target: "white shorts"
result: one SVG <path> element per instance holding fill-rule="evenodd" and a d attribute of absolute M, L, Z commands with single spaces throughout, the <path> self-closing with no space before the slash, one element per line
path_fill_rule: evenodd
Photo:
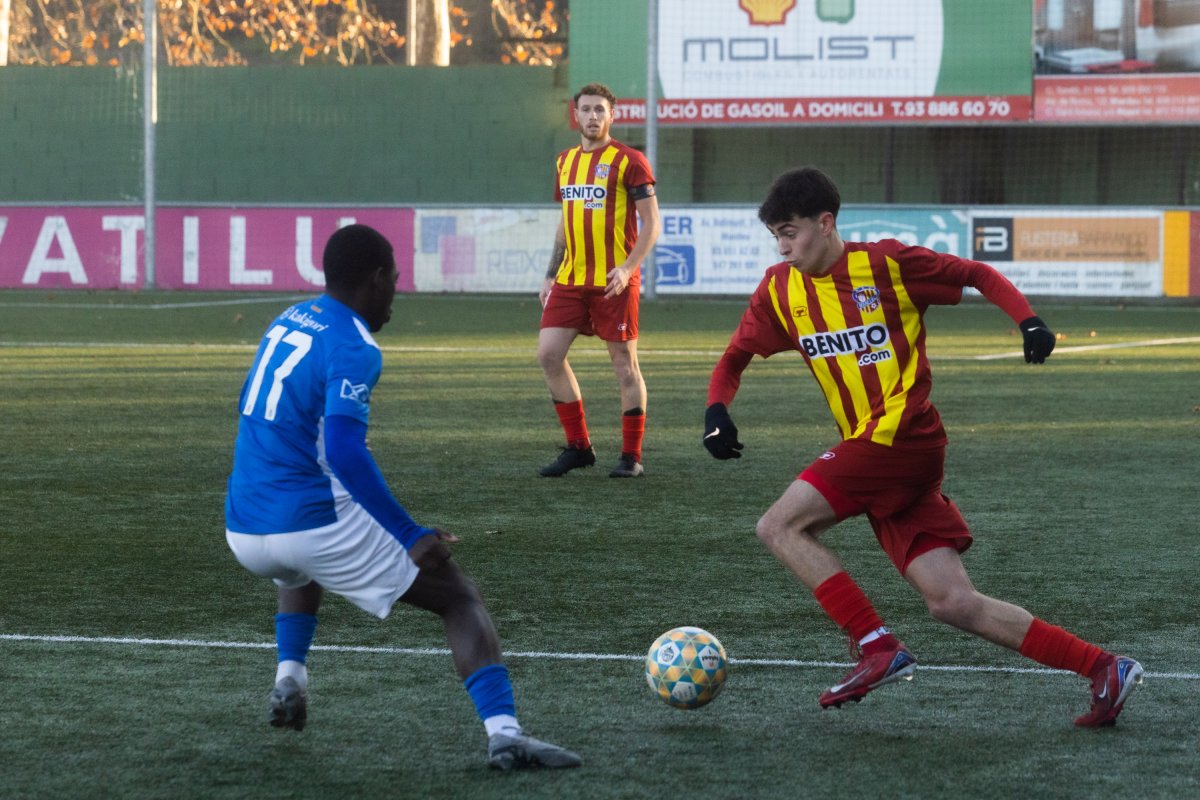
<path fill-rule="evenodd" d="M 252 573 L 273 579 L 280 588 L 295 589 L 315 581 L 326 589 L 344 597 L 360 608 L 382 619 L 387 617 L 394 603 L 410 588 L 419 571 L 405 548 L 357 503 L 349 503 L 347 512 L 335 523 L 312 530 L 262 535 L 226 531 L 227 542 L 239 562 Z"/>

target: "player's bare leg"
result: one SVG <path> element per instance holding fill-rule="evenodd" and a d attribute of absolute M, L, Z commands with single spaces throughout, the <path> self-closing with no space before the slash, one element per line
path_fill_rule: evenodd
<path fill-rule="evenodd" d="M 407 592 L 400 598 L 403 602 L 432 612 L 441 617 L 457 673 L 464 679 L 482 667 L 501 662 L 501 651 L 497 634 L 477 587 L 462 571 L 452 559 L 446 559 L 434 570 L 422 570 Z"/>
<path fill-rule="evenodd" d="M 559 403 L 573 402 L 581 399 L 581 392 L 575 375 L 567 360 L 569 349 L 580 332 L 569 328 L 542 328 L 539 333 L 537 358 L 553 401 Z"/>
<path fill-rule="evenodd" d="M 567 359 L 567 354 L 572 343 L 579 334 L 577 330 L 566 328 L 544 328 L 540 330 L 537 356 L 558 415 L 567 439 L 566 445 L 556 460 L 541 469 L 540 474 L 544 477 L 560 477 L 574 469 L 592 466 L 595 462 L 595 455 L 588 437 L 584 415 L 581 392 L 575 375 Z"/>
<path fill-rule="evenodd" d="M 1091 681 L 1091 710 L 1075 719 L 1075 725 L 1082 727 L 1106 727 L 1114 724 L 1131 692 L 1142 682 L 1144 671 L 1142 665 L 1132 658 L 1106 652 L 1066 631 L 1038 620 L 1024 608 L 979 593 L 972 585 L 957 551 L 951 548 L 938 548 L 915 558 L 904 576 L 920 592 L 933 616 L 942 621 L 1018 652 L 1048 666 L 1074 671 Z"/>
<path fill-rule="evenodd" d="M 958 552 L 953 547 L 939 547 L 920 555 L 909 564 L 904 577 L 922 596 L 931 614 L 935 619 L 974 634 L 999 645 L 1018 651 L 1034 618 L 1030 612 L 1016 605 L 982 594 L 975 589 L 966 571 Z"/>
<path fill-rule="evenodd" d="M 647 401 L 646 387 L 639 365 L 636 340 L 623 341 L 610 341 L 606 343 L 619 388 L 622 413 L 622 451 L 617 465 L 610 473 L 610 477 L 632 478 L 641 476 L 644 472 L 641 449 Z"/>
<path fill-rule="evenodd" d="M 772 554 L 778 559 L 810 590 L 814 590 L 824 581 L 843 570 L 841 562 L 831 550 L 820 543 L 818 537 L 837 521 L 835 513 L 823 496 L 811 484 L 796 479 L 759 520 L 756 527 L 756 535 Z"/>
<path fill-rule="evenodd" d="M 838 521 L 835 512 L 821 493 L 806 481 L 796 480 L 759 520 L 756 529 L 757 537 L 818 599 L 827 614 L 850 634 L 852 652 L 861 653 L 857 663 L 843 679 L 820 696 L 819 703 L 823 708 L 838 707 L 849 701 L 857 702 L 876 688 L 901 680 L 911 680 L 917 661 L 898 638 L 888 631 L 866 597 L 845 572 L 838 557 L 819 541 L 819 535 Z"/>
<path fill-rule="evenodd" d="M 405 603 L 437 613 L 442 619 L 456 670 L 476 705 L 489 736 L 488 763 L 492 768 L 504 770 L 538 767 L 557 768 L 579 766 L 583 761 L 573 752 L 535 738 L 524 732 L 517 721 L 508 674 L 502 663 L 502 655 L 496 630 L 476 585 L 462 571 L 452 559 L 445 559 L 434 569 L 421 571 L 411 587 L 401 598 Z"/>

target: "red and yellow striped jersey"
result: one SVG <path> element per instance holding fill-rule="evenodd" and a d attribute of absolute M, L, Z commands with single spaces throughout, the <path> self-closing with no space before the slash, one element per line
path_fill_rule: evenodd
<path fill-rule="evenodd" d="M 642 153 L 613 139 L 605 147 L 589 152 L 577 146 L 564 151 L 557 156 L 556 198 L 562 203 L 564 228 L 566 235 L 566 253 L 556 275 L 556 283 L 572 286 L 604 288 L 608 271 L 624 262 L 637 241 L 638 223 L 635 205 L 629 198 L 629 188 L 655 183 L 649 164 Z M 640 284 L 640 269 L 631 276 L 630 285 Z"/>
<path fill-rule="evenodd" d="M 825 276 L 811 277 L 783 262 L 770 267 L 756 290 L 730 343 L 739 349 L 766 357 L 787 350 L 800 350 L 820 386 L 844 439 L 863 439 L 887 446 L 897 443 L 945 443 L 945 433 L 936 410 L 930 401 L 931 373 L 925 350 L 924 312 L 931 304 L 952 305 L 960 301 L 963 287 L 974 286 L 1018 322 L 1034 314 L 1026 299 L 1004 276 L 986 264 L 885 239 L 877 243 L 845 243 L 845 253 Z"/>

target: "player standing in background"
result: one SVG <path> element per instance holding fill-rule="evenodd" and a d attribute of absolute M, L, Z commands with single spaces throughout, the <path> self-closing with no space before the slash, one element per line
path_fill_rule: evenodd
<path fill-rule="evenodd" d="M 849 517 L 866 513 L 878 540 L 901 574 L 921 594 L 934 618 L 1018 652 L 1049 667 L 1073 671 L 1092 681 L 1092 709 L 1075 720 L 1076 726 L 1097 727 L 1114 724 L 1130 692 L 1142 681 L 1143 670 L 1138 661 L 1109 653 L 1035 617 L 1022 608 L 982 594 L 973 587 L 960 557 L 973 539 L 956 505 L 941 492 L 946 435 L 938 413 L 930 401 L 931 371 L 925 352 L 924 311 L 933 304 L 957 304 L 965 286 L 973 286 L 1020 325 L 1026 362 L 1043 363 L 1054 349 L 1055 337 L 1016 288 L 991 266 L 891 240 L 868 244 L 842 241 L 835 224 L 841 198 L 832 180 L 811 166 L 777 177 L 759 210 L 759 217 L 776 238 L 783 262 L 769 267 L 710 379 L 703 444 L 718 459 L 739 458 L 743 447 L 728 410 L 751 358 L 799 349 L 818 382 L 841 431 L 842 441 L 810 464 L 757 523 L 756 535 L 813 593 L 825 612 L 848 633 L 861 659 L 845 678 L 818 698 L 822 708 L 859 700 L 878 686 L 911 677 L 917 661 L 884 622 L 834 554 L 818 540 L 823 531 Z"/>
<path fill-rule="evenodd" d="M 574 469 L 594 465 L 595 455 L 588 432 L 580 387 L 566 357 L 577 335 L 595 335 L 605 341 L 620 388 L 623 442 L 620 458 L 610 477 L 636 478 L 643 475 L 642 452 L 647 396 L 637 354 L 640 265 L 654 245 L 661 227 L 653 174 L 643 154 L 611 138 L 615 95 L 603 84 L 588 84 L 574 96 L 574 115 L 580 129 L 581 144 L 559 153 L 556 162 L 556 196 L 564 210 L 556 232 L 552 256 L 539 299 L 543 308 L 537 356 L 566 438 L 566 445 L 556 460 L 541 470 L 542 477 L 559 477 Z"/>
<path fill-rule="evenodd" d="M 278 664 L 274 688 L 269 697 L 269 721 L 273 726 L 303 730 L 307 715 L 307 655 L 313 640 L 324 588 L 341 595 L 369 613 L 385 619 L 397 599 L 442 617 L 456 668 L 489 736 L 489 765 L 504 770 L 534 766 L 569 767 L 582 763 L 576 754 L 528 736 L 517 723 L 511 681 L 502 659 L 496 631 L 476 587 L 451 558 L 446 544 L 458 538 L 438 529 L 419 526 L 392 495 L 366 444 L 370 395 L 381 374 L 382 356 L 373 336 L 390 318 L 397 274 L 392 247 L 383 235 L 364 225 L 351 225 L 332 234 L 322 256 L 327 288 L 325 296 L 287 308 L 272 324 L 260 345 L 239 399 L 240 421 L 226 503 L 227 542 L 240 563 L 255 574 L 272 578 L 278 587 L 278 613 L 275 618 Z"/>

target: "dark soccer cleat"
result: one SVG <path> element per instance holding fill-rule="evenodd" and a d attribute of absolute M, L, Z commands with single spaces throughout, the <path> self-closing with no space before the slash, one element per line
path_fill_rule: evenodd
<path fill-rule="evenodd" d="M 272 726 L 302 731 L 306 724 L 307 706 L 307 695 L 294 678 L 287 676 L 278 682 L 269 695 L 269 721 Z"/>
<path fill-rule="evenodd" d="M 822 708 L 839 707 L 847 701 L 858 702 L 870 692 L 879 687 L 900 680 L 911 680 L 917 664 L 916 660 L 903 644 L 897 640 L 896 646 L 892 649 L 863 656 L 855 667 L 843 678 L 842 682 L 832 687 L 820 696 L 819 703 Z"/>
<path fill-rule="evenodd" d="M 609 477 L 616 478 L 633 478 L 642 476 L 644 472 L 644 467 L 634 456 L 627 454 L 622 454 L 617 464 L 609 473 Z"/>
<path fill-rule="evenodd" d="M 546 742 L 541 741 L 523 732 L 497 733 L 490 736 L 488 746 L 488 763 L 491 768 L 506 771 L 538 767 L 555 768 L 563 768 L 576 767 L 582 765 L 582 760 L 576 753 Z"/>
<path fill-rule="evenodd" d="M 1144 672 L 1142 665 L 1134 659 L 1123 656 L 1114 656 L 1106 654 L 1097 662 L 1090 675 L 1092 686 L 1092 704 L 1089 712 L 1075 719 L 1075 726 L 1096 728 L 1115 725 L 1116 719 L 1120 713 L 1126 700 L 1135 688 L 1142 683 Z"/>
<path fill-rule="evenodd" d="M 570 446 L 564 447 L 555 461 L 541 469 L 540 475 L 544 477 L 560 477 L 572 470 L 579 468 L 589 467 L 595 464 L 596 459 L 594 450 L 590 445 L 585 448 Z"/>

